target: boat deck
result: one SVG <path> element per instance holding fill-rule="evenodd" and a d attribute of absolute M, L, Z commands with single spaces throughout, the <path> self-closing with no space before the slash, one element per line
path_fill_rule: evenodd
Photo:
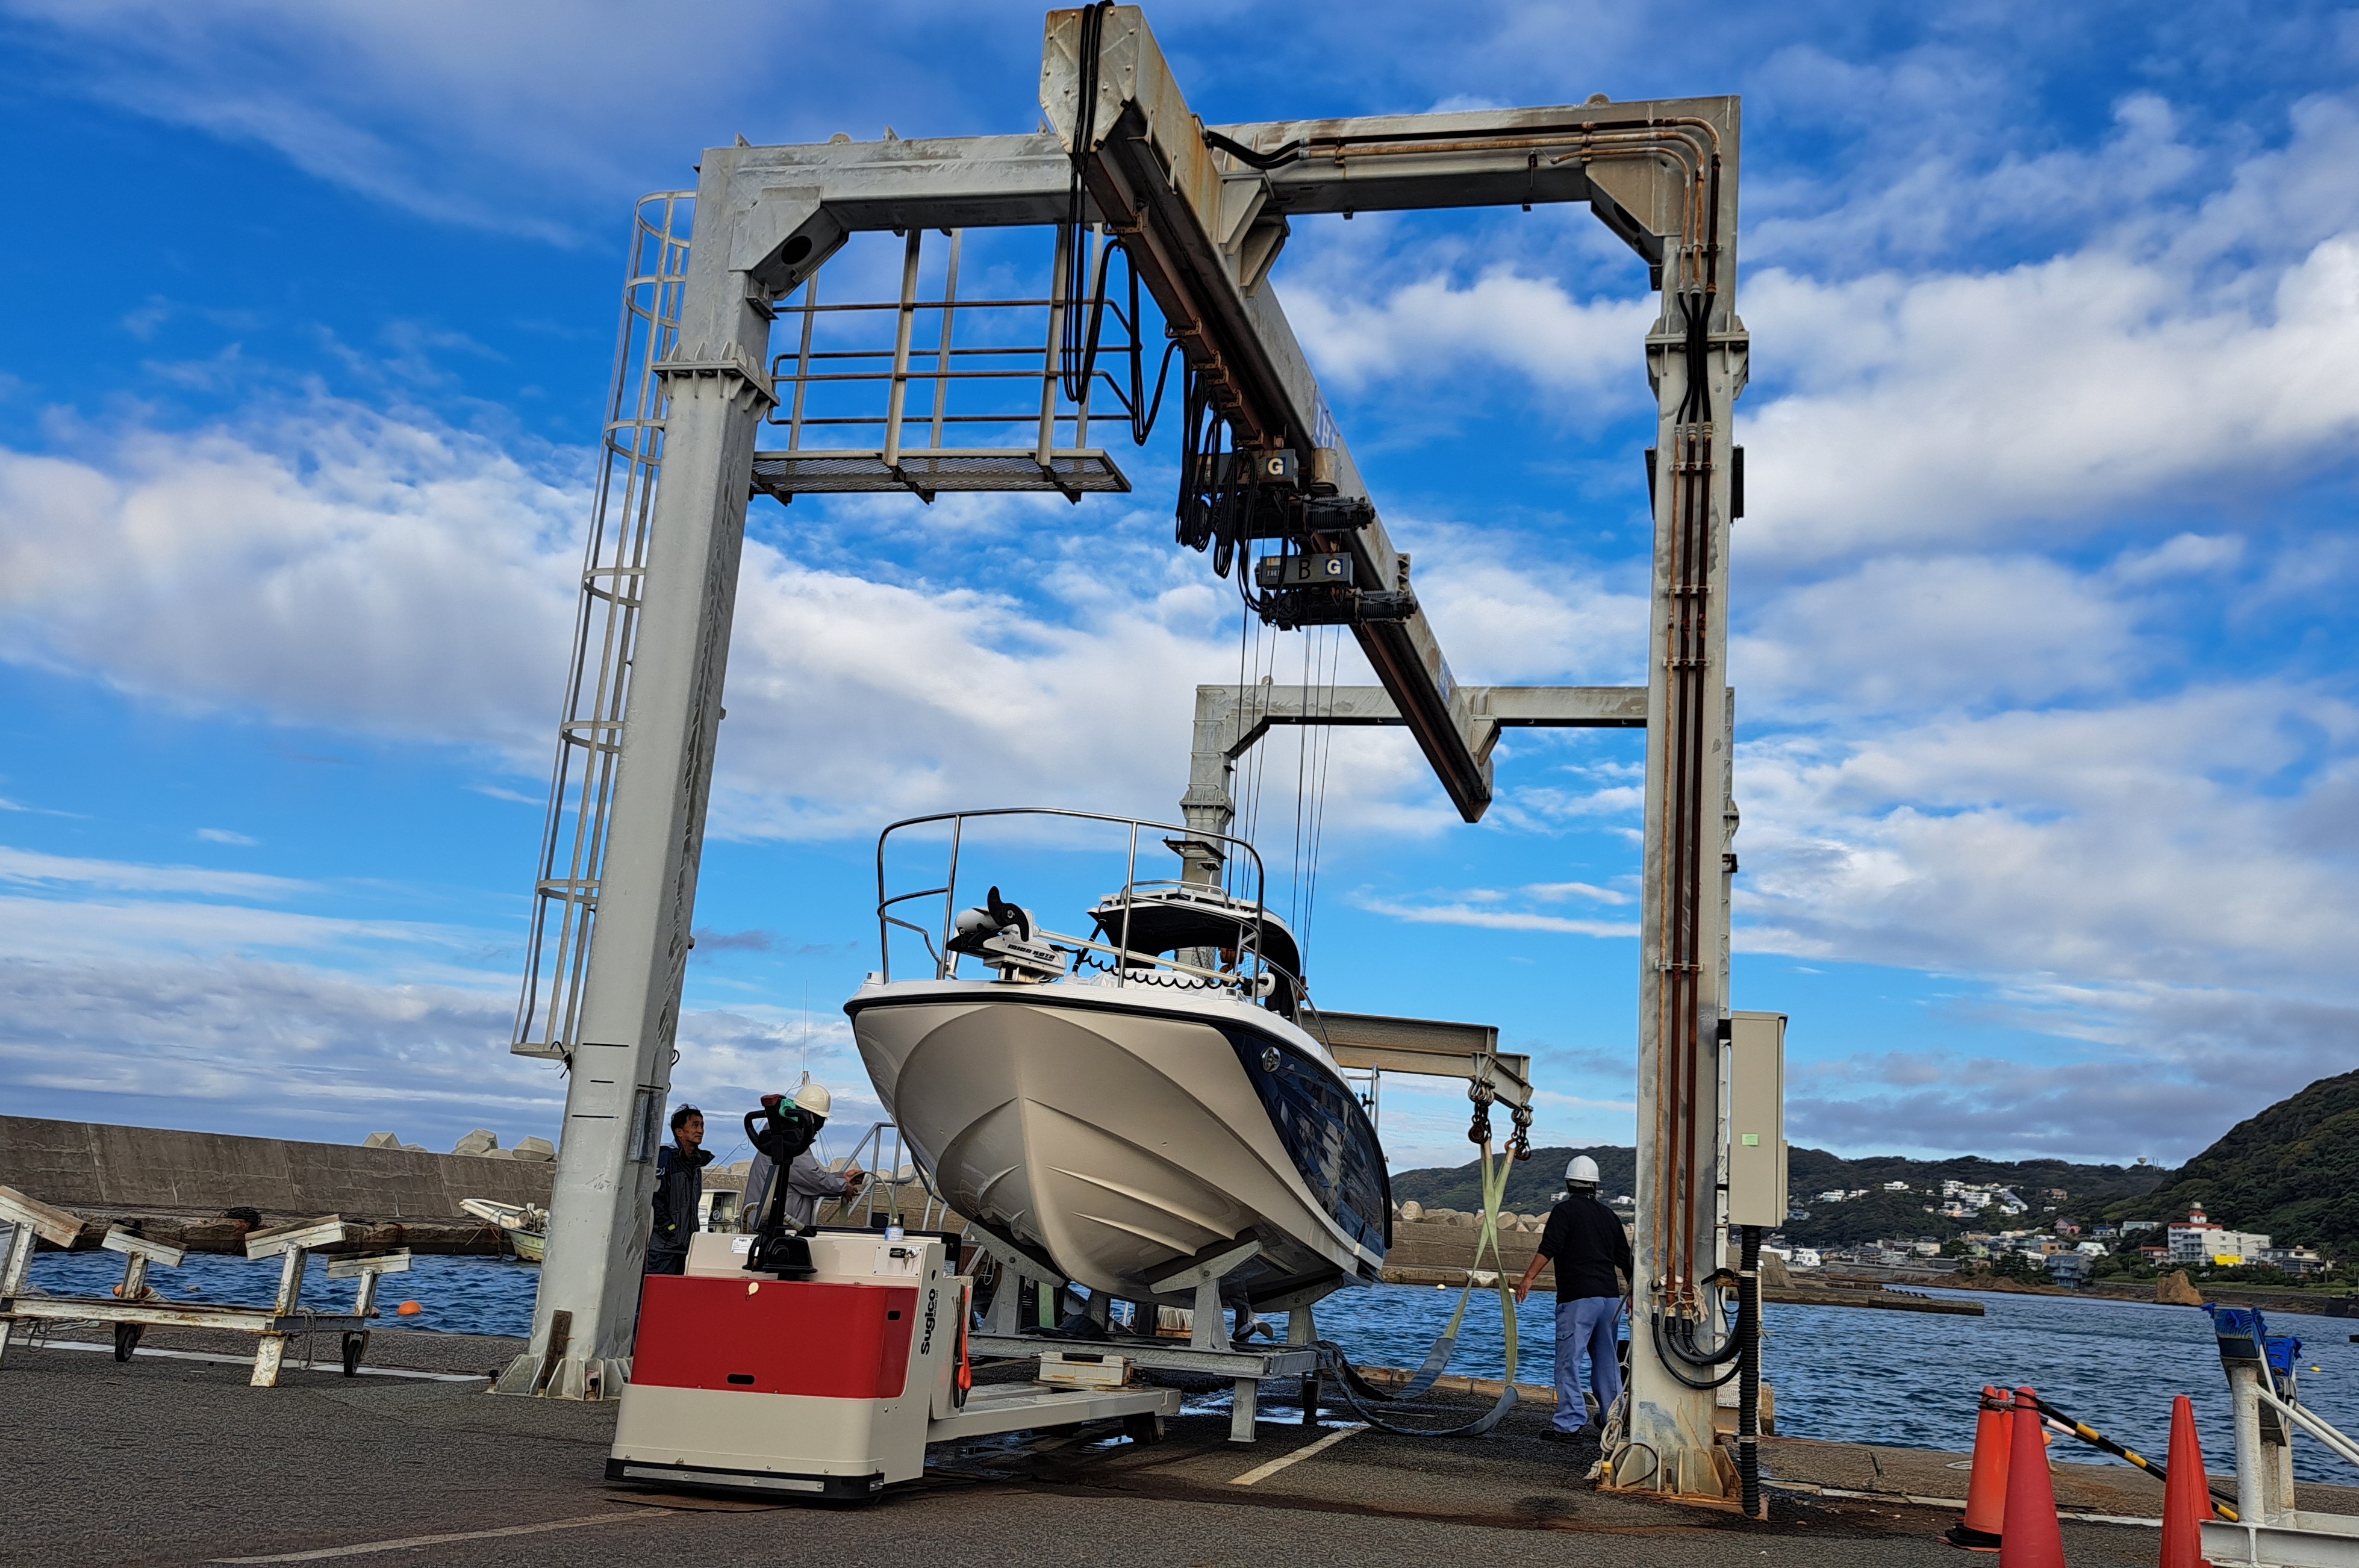
<path fill-rule="evenodd" d="M 370 1365 L 440 1378 L 305 1373 L 294 1350 L 281 1388 L 251 1390 L 239 1365 L 146 1354 L 147 1348 L 211 1355 L 203 1335 L 158 1333 L 127 1366 L 93 1348 L 12 1349 L 0 1373 L 0 1461 L 14 1503 L 0 1559 L 56 1564 L 372 1560 L 526 1565 L 768 1560 L 1001 1562 L 1142 1561 L 1148 1541 L 1157 1561 L 1319 1564 L 1440 1560 L 1477 1553 L 1494 1563 L 1562 1563 L 1569 1534 L 1610 1536 L 1613 1561 L 1649 1564 L 1750 1563 L 1832 1565 L 1958 1563 L 1936 1537 L 1956 1510 L 1906 1500 L 1962 1492 L 1959 1455 L 1784 1439 L 1765 1442 L 1765 1463 L 1782 1483 L 1824 1491 L 1779 1490 L 1766 1527 L 1719 1511 L 1600 1495 L 1581 1481 L 1594 1449 L 1541 1440 L 1546 1411 L 1521 1408 L 1489 1439 L 1418 1440 L 1299 1422 L 1298 1412 L 1268 1398 L 1256 1445 L 1234 1448 L 1212 1395 L 1194 1397 L 1161 1444 L 1138 1447 L 1093 1431 L 938 1447 L 929 1477 L 861 1509 L 829 1509 L 614 1490 L 601 1476 L 615 1407 L 494 1398 L 468 1376 L 505 1363 L 516 1340 L 380 1330 L 371 1343 Z M 2127 1470 L 2065 1465 L 2058 1471 L 2066 1507 L 2151 1516 L 2161 1489 Z M 2152 1563 L 2158 1538 L 2148 1527 L 2067 1523 L 2066 1548 L 2077 1568 Z M 2352 1510 L 2359 1497 L 2304 1487 L 2307 1506 Z"/>

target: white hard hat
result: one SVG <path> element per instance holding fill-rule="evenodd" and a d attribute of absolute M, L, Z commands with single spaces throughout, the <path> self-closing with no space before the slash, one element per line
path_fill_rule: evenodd
<path fill-rule="evenodd" d="M 818 1083 L 806 1081 L 797 1090 L 792 1097 L 792 1103 L 803 1111 L 823 1118 L 829 1115 L 832 1108 L 832 1098 L 829 1090 Z"/>
<path fill-rule="evenodd" d="M 1601 1179 L 1595 1161 L 1587 1155 L 1575 1155 L 1567 1165 L 1565 1179 L 1568 1184 L 1597 1185 Z"/>

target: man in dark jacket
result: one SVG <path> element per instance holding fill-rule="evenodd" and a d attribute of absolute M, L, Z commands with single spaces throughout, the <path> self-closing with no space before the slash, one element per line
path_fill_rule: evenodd
<path fill-rule="evenodd" d="M 1551 1211 L 1529 1267 L 1515 1290 L 1518 1303 L 1527 1299 L 1542 1265 L 1553 1262 L 1558 1298 L 1555 1367 L 1558 1407 L 1547 1436 L 1560 1441 L 1573 1441 L 1588 1424 L 1586 1407 L 1578 1375 L 1579 1360 L 1586 1351 L 1601 1423 L 1622 1390 L 1616 1335 L 1626 1285 L 1634 1271 L 1631 1246 L 1620 1219 L 1597 1196 L 1599 1173 L 1593 1160 L 1582 1154 L 1568 1163 L 1566 1196 Z"/>
<path fill-rule="evenodd" d="M 699 1213 L 702 1189 L 701 1168 L 712 1160 L 712 1152 L 701 1147 L 705 1123 L 699 1108 L 685 1104 L 673 1112 L 669 1124 L 675 1141 L 658 1150 L 653 1202 L 653 1226 L 645 1265 L 647 1273 L 682 1274 L 691 1235 L 699 1228 Z"/>

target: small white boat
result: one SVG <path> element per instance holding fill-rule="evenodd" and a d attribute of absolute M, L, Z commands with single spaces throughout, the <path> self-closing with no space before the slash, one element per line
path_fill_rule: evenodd
<path fill-rule="evenodd" d="M 489 1199 L 471 1198 L 461 1201 L 462 1210 L 500 1228 L 515 1256 L 522 1261 L 538 1264 L 543 1260 L 549 1211 L 537 1206 L 511 1204 Z"/>
<path fill-rule="evenodd" d="M 1186 1292 L 1158 1293 L 1151 1282 L 1195 1259 L 1250 1237 L 1263 1250 L 1229 1278 L 1253 1302 L 1377 1280 L 1389 1242 L 1390 1198 L 1381 1148 L 1361 1101 L 1317 1036 L 1292 933 L 1260 903 L 1257 857 L 1239 840 L 1212 845 L 1185 830 L 1079 813 L 1007 811 L 920 818 L 888 828 L 879 843 L 879 914 L 886 963 L 845 1005 L 878 1096 L 935 1189 L 953 1210 L 1063 1277 L 1120 1299 L 1188 1305 Z M 1121 890 L 1087 910 L 1093 934 L 1082 938 L 1036 928 L 1029 912 L 992 893 L 980 907 L 957 910 L 958 847 L 977 817 L 1048 816 L 1116 825 L 1137 836 L 1161 832 L 1190 865 L 1215 864 L 1208 849 L 1249 864 L 1252 898 L 1199 881 L 1143 881 L 1127 873 Z M 942 822 L 952 825 L 951 869 L 942 886 L 893 896 L 885 889 L 886 841 L 906 829 Z M 920 979 L 892 978 L 895 928 L 924 937 L 929 960 Z M 894 912 L 917 898 L 940 901 L 940 940 Z M 962 960 L 987 968 L 993 978 L 962 976 Z"/>

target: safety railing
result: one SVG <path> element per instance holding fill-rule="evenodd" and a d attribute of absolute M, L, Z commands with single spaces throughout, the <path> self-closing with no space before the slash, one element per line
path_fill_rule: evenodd
<path fill-rule="evenodd" d="M 1125 830 L 1125 871 L 1121 892 L 1100 904 L 1114 903 L 1116 921 L 1109 942 L 1038 928 L 1034 937 L 1082 962 L 1095 955 L 1115 985 L 1174 984 L 1176 977 L 1205 989 L 1226 990 L 1256 998 L 1269 994 L 1274 982 L 1283 981 L 1299 998 L 1300 979 L 1261 951 L 1267 910 L 1262 897 L 1265 873 L 1259 853 L 1245 839 L 1167 824 L 1061 808 L 1011 807 L 931 815 L 892 823 L 879 836 L 876 857 L 881 979 L 892 979 L 892 932 L 897 927 L 921 938 L 938 979 L 956 979 L 960 955 L 951 948 L 958 914 L 959 873 L 970 821 L 1037 816 L 1109 825 Z M 1201 912 L 1234 925 L 1236 941 L 1220 946 L 1236 956 L 1232 968 L 1136 950 L 1130 946 L 1132 918 L 1144 895 L 1163 890 L 1188 892 Z M 1249 871 L 1250 900 L 1180 879 L 1139 879 L 1136 869 L 1141 833 L 1175 836 L 1164 843 L 1177 853 L 1208 843 L 1220 852 L 1233 877 Z M 887 846 L 897 833 L 947 823 L 947 868 L 941 884 L 895 894 L 887 890 Z M 940 898 L 940 925 L 933 930 L 894 913 L 897 906 Z"/>
<path fill-rule="evenodd" d="M 1047 297 L 958 297 L 964 232 L 951 230 L 940 295 L 920 298 L 919 285 L 925 232 L 914 228 L 906 236 L 898 299 L 836 302 L 821 299 L 821 272 L 810 276 L 799 299 L 778 306 L 777 315 L 798 346 L 775 356 L 770 368 L 778 401 L 767 418 L 787 430 L 786 449 L 756 453 L 755 486 L 774 494 L 910 490 L 926 499 L 944 491 L 1058 490 L 1073 499 L 1087 492 L 1127 492 L 1128 481 L 1103 451 L 1090 447 L 1092 395 L 1102 385 L 1119 403 L 1123 388 L 1103 370 L 1082 380 L 1078 405 L 1064 398 L 1060 353 L 1069 308 L 1112 316 L 1128 336 L 1101 351 L 1125 362 L 1136 346 L 1136 325 L 1121 308 L 1095 298 L 1071 304 L 1061 291 L 1071 258 L 1071 234 L 1060 228 L 1051 291 Z M 1094 276 L 1104 236 L 1093 233 L 1090 272 Z M 951 437 L 990 438 L 995 445 L 949 444 Z"/>
<path fill-rule="evenodd" d="M 924 1170 L 912 1160 L 897 1124 L 886 1120 L 872 1124 L 852 1149 L 847 1162 L 870 1173 L 857 1197 L 833 1199 L 821 1213 L 820 1218 L 843 1224 L 873 1226 L 881 1208 L 888 1224 L 923 1231 L 941 1228 L 952 1216 L 948 1203 L 935 1191 Z"/>

